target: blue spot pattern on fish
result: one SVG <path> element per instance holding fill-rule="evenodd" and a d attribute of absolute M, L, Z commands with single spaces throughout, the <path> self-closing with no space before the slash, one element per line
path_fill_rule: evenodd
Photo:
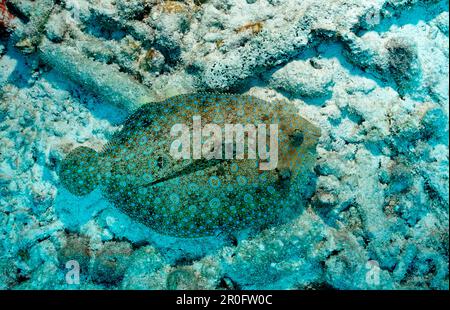
<path fill-rule="evenodd" d="M 223 232 L 229 233 L 247 228 L 260 229 L 279 222 L 296 208 L 301 201 L 300 190 L 307 182 L 316 158 L 316 148 L 320 135 L 320 129 L 301 117 L 291 103 L 285 101 L 267 102 L 251 96 L 226 94 L 198 93 L 173 97 L 159 103 L 150 103 L 141 107 L 125 121 L 122 129 L 116 133 L 100 153 L 83 146 L 74 149 L 62 162 L 59 173 L 62 184 L 74 195 L 86 195 L 98 186 L 102 187 L 103 195 L 118 208 L 132 218 L 163 234 L 181 237 L 198 237 L 214 235 Z M 278 165 L 276 169 L 264 171 L 259 169 L 260 159 L 173 159 L 169 153 L 171 136 L 169 131 L 173 125 L 179 123 L 190 124 L 194 115 L 200 115 L 203 123 L 228 124 L 278 124 Z"/>

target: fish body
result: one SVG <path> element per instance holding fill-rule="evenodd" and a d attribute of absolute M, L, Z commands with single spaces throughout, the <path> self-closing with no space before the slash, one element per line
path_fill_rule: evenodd
<path fill-rule="evenodd" d="M 77 147 L 63 161 L 60 171 L 60 177 L 64 186 L 75 195 L 86 195 L 100 184 L 105 197 L 119 209 L 135 220 L 163 234 L 180 237 L 198 237 L 215 235 L 221 232 L 229 233 L 247 228 L 261 228 L 277 222 L 300 202 L 299 189 L 307 183 L 316 157 L 316 147 L 321 131 L 308 121 L 302 118 L 291 104 L 283 101 L 271 103 L 250 96 L 225 94 L 199 93 L 172 97 L 158 104 L 150 103 L 142 106 L 125 121 L 122 129 L 116 133 L 100 154 L 87 147 Z M 253 124 L 254 126 L 276 124 L 278 130 L 277 143 L 277 167 L 269 170 L 261 169 L 261 162 L 267 162 L 273 159 L 252 158 L 248 153 L 249 145 L 245 147 L 243 158 L 200 158 L 193 156 L 195 152 L 193 144 L 188 145 L 190 157 L 174 158 L 170 149 L 175 138 L 172 131 L 175 124 L 184 124 L 185 128 L 192 128 L 196 117 L 201 119 L 202 125 L 215 124 L 223 128 L 228 124 Z M 189 143 L 194 139 L 193 128 L 189 134 Z M 208 137 L 201 137 L 203 147 Z"/>

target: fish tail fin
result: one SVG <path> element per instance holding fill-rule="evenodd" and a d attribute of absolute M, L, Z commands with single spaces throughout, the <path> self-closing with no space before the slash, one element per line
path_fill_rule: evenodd
<path fill-rule="evenodd" d="M 73 194 L 79 196 L 83 196 L 88 194 L 96 188 L 100 181 L 101 175 L 99 168 L 99 155 L 94 149 L 82 146 L 76 148 L 69 153 L 62 162 L 59 171 L 59 176 L 63 186 Z"/>

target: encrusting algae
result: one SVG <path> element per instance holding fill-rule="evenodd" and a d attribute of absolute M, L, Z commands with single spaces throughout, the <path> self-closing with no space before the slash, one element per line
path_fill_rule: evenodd
<path fill-rule="evenodd" d="M 316 157 L 316 146 L 321 133 L 319 129 L 301 117 L 289 102 L 269 103 L 250 96 L 223 94 L 200 93 L 173 97 L 157 104 L 151 102 L 141 107 L 125 121 L 123 129 L 116 133 L 100 153 L 83 146 L 74 149 L 63 161 L 60 168 L 60 178 L 64 186 L 72 193 L 79 196 L 88 194 L 98 186 L 102 187 L 104 196 L 119 209 L 134 219 L 163 234 L 181 237 L 197 237 L 215 235 L 221 232 L 229 233 L 247 228 L 261 228 L 277 222 L 298 205 L 301 198 L 298 190 L 309 181 L 310 172 Z M 231 159 L 185 157 L 178 159 L 171 156 L 171 141 L 175 140 L 171 131 L 174 124 L 192 124 L 195 117 L 200 117 L 202 124 L 253 124 L 257 129 L 260 124 L 278 124 L 278 157 L 276 169 L 261 169 L 261 158 L 253 158 L 247 154 L 241 159 L 236 159 L 238 155 Z M 220 147 L 220 154 L 230 146 L 216 146 L 212 148 Z M 203 136 L 202 144 L 206 142 Z"/>

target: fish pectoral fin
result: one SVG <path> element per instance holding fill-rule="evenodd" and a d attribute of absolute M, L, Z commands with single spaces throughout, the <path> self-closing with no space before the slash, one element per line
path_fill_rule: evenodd
<path fill-rule="evenodd" d="M 194 173 L 198 171 L 201 171 L 211 167 L 219 165 L 224 163 L 224 160 L 218 159 L 209 159 L 211 160 L 204 159 L 201 159 L 194 161 L 194 163 L 190 164 L 175 172 L 166 176 L 160 178 L 154 181 L 144 184 L 144 186 L 151 186 L 176 178 L 186 175 Z"/>

